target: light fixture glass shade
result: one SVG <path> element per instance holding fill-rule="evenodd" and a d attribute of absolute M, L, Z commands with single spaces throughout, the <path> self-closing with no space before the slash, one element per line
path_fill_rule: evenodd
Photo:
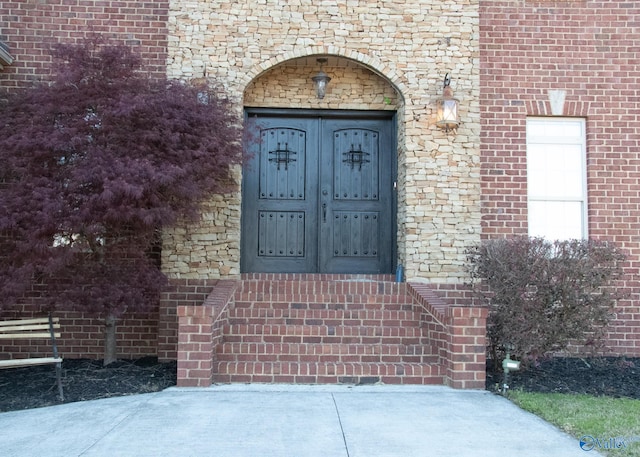
<path fill-rule="evenodd" d="M 323 99 L 326 93 L 327 86 L 331 79 L 326 73 L 321 70 L 320 69 L 319 73 L 312 77 L 316 91 L 318 99 Z"/>
<path fill-rule="evenodd" d="M 453 98 L 442 98 L 437 101 L 437 114 L 436 125 L 443 130 L 448 131 L 457 128 L 459 124 L 457 111 L 458 107 L 458 100 Z"/>

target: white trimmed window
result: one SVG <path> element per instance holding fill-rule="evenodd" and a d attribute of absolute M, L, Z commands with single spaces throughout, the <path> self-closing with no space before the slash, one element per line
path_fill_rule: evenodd
<path fill-rule="evenodd" d="M 529 235 L 543 237 L 554 240 L 581 239 L 587 238 L 586 142 L 585 120 L 581 118 L 527 118 L 527 177 L 528 199 L 528 219 Z"/>

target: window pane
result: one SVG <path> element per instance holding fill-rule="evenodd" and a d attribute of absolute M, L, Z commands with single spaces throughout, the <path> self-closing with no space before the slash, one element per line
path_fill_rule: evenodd
<path fill-rule="evenodd" d="M 528 123 L 527 134 L 531 137 L 539 137 L 549 139 L 554 138 L 553 142 L 562 142 L 562 137 L 571 140 L 580 139 L 584 137 L 583 130 L 583 120 L 564 120 L 560 121 L 537 119 L 530 119 Z"/>
<path fill-rule="evenodd" d="M 586 169 L 586 140 L 584 119 L 575 118 L 528 118 L 527 123 L 527 185 L 529 205 L 528 217 L 529 235 L 553 239 L 579 239 L 586 236 Z"/>
<path fill-rule="evenodd" d="M 529 145 L 528 161 L 529 195 L 538 198 L 583 198 L 583 178 L 582 149 L 581 145 Z"/>
<path fill-rule="evenodd" d="M 582 202 L 561 202 L 529 201 L 529 235 L 561 240 L 572 239 L 582 239 L 584 233 L 582 220 L 583 206 Z"/>

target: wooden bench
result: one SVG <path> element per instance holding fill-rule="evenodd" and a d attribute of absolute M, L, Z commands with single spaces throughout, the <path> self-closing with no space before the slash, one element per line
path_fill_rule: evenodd
<path fill-rule="evenodd" d="M 60 329 L 59 318 L 54 318 L 50 315 L 46 317 L 15 320 L 0 321 L 0 339 L 51 339 L 53 357 L 28 358 L 24 358 L 5 360 L 0 360 L 0 369 L 51 364 L 55 364 L 56 376 L 58 388 L 58 393 L 60 401 L 64 401 L 63 390 L 61 380 L 61 365 L 63 360 L 58 354 L 56 339 L 60 337 Z"/>

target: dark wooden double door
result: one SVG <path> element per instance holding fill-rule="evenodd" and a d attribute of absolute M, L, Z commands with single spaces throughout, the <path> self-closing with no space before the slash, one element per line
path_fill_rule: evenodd
<path fill-rule="evenodd" d="M 247 111 L 246 125 L 249 130 L 247 145 L 248 153 L 243 169 L 243 188 L 241 264 L 243 272 L 348 273 L 390 273 L 393 267 L 395 226 L 393 188 L 395 169 L 395 144 L 393 120 L 388 114 L 319 114 L 264 113 Z"/>

